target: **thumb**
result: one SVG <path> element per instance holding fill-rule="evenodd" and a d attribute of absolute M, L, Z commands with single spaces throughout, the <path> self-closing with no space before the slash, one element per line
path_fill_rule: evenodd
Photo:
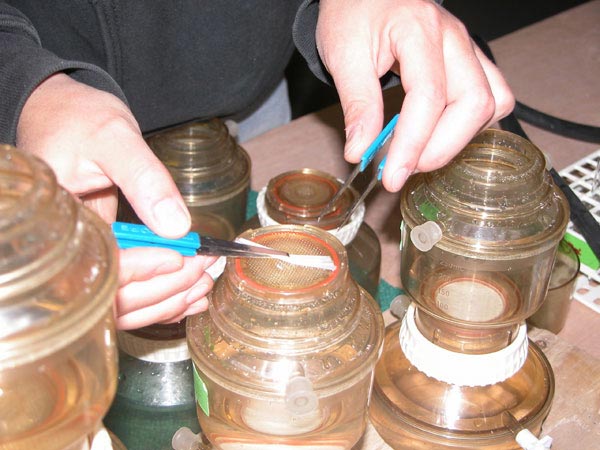
<path fill-rule="evenodd" d="M 103 161 L 102 168 L 120 188 L 140 219 L 157 234 L 170 238 L 177 238 L 183 236 L 189 231 L 191 224 L 190 214 L 168 170 L 147 145 L 140 134 L 129 138 L 115 153 L 112 158 L 107 158 Z M 125 161 L 122 155 L 126 155 Z"/>

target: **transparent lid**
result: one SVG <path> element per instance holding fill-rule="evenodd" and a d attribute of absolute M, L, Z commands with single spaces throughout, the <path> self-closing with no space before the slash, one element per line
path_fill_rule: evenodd
<path fill-rule="evenodd" d="M 108 225 L 59 186 L 51 169 L 41 160 L 7 145 L 0 145 L 0 371 L 7 364 L 12 367 L 40 358 L 68 345 L 102 320 L 113 305 L 117 284 L 117 263 L 116 246 Z"/>
<path fill-rule="evenodd" d="M 249 258 L 229 259 L 224 272 L 217 281 L 210 295 L 210 306 L 207 312 L 188 319 L 187 335 L 192 358 L 205 374 L 234 389 L 280 393 L 297 378 L 305 384 L 308 379 L 315 390 L 339 389 L 365 375 L 365 371 L 372 370 L 382 342 L 383 326 L 381 315 L 374 300 L 349 277 L 346 252 L 340 241 L 325 231 L 311 226 L 279 225 L 246 231 L 240 237 L 293 254 L 327 255 L 335 262 L 335 270 L 330 270 L 302 267 L 275 259 Z"/>
<path fill-rule="evenodd" d="M 191 203 L 216 197 L 226 197 L 234 194 L 248 186 L 251 168 L 250 158 L 244 149 L 237 144 L 234 138 L 230 135 L 226 126 L 219 118 L 203 122 L 195 122 L 155 134 L 147 138 L 147 143 L 169 170 L 186 202 Z"/>
<path fill-rule="evenodd" d="M 555 247 L 562 237 L 569 219 L 569 209 L 565 199 L 545 169 L 546 161 L 541 151 L 528 141 L 514 134 L 499 130 L 486 130 L 475 137 L 463 151 L 445 167 L 434 172 L 418 174 L 411 177 L 403 191 L 401 206 L 403 219 L 411 229 L 430 221 L 435 222 L 442 231 L 441 239 L 435 243 L 439 248 L 453 253 L 490 259 L 517 259 L 541 253 L 551 247 Z"/>
<path fill-rule="evenodd" d="M 357 198 L 357 193 L 353 188 L 347 189 L 333 207 L 331 211 L 317 222 L 317 218 L 328 203 L 339 190 L 342 184 L 339 180 L 328 174 L 317 170 L 305 168 L 304 169 L 286 172 L 271 179 L 267 186 L 265 198 L 266 209 L 269 216 L 279 223 L 284 224 L 289 223 L 314 225 L 324 229 L 330 229 L 337 228 L 343 221 L 346 214 Z"/>

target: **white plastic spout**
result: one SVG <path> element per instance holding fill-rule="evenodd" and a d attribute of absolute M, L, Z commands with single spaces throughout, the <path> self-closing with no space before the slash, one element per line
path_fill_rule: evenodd
<path fill-rule="evenodd" d="M 213 447 L 207 445 L 203 443 L 202 433 L 196 434 L 193 431 L 186 427 L 182 427 L 176 431 L 172 439 L 172 446 L 173 450 L 209 450 Z"/>
<path fill-rule="evenodd" d="M 390 311 L 397 319 L 402 320 L 408 310 L 411 303 L 411 299 L 407 295 L 401 294 L 394 298 L 391 302 L 390 307 Z"/>
<path fill-rule="evenodd" d="M 295 415 L 302 415 L 310 413 L 314 411 L 318 408 L 318 398 L 312 387 L 311 381 L 302 376 L 295 376 L 289 380 L 286 390 L 285 403 L 289 412 Z"/>
<path fill-rule="evenodd" d="M 516 442 L 525 450 L 547 450 L 551 448 L 552 444 L 552 438 L 549 436 L 545 436 L 539 439 L 530 431 L 526 429 L 520 430 L 515 437 Z"/>
<path fill-rule="evenodd" d="M 432 249 L 435 244 L 441 240 L 442 236 L 442 231 L 439 225 L 436 222 L 428 221 L 420 225 L 415 226 L 410 233 L 410 238 L 414 246 L 421 251 L 426 252 Z"/>

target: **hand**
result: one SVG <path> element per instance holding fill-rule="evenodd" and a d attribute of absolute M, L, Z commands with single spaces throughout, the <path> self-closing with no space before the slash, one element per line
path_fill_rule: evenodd
<path fill-rule="evenodd" d="M 17 128 L 17 147 L 34 154 L 47 162 L 53 169 L 60 184 L 90 207 L 109 223 L 115 221 L 117 205 L 116 187 L 120 187 L 139 216 L 155 233 L 174 238 L 184 235 L 189 229 L 191 221 L 189 213 L 168 171 L 145 143 L 136 121 L 127 106 L 115 96 L 80 83 L 63 74 L 57 74 L 50 77 L 38 86 L 25 103 Z M 120 252 L 120 285 L 117 296 L 116 307 L 119 327 L 133 328 L 161 321 L 173 320 L 207 306 L 204 297 L 212 285 L 212 279 L 203 272 L 215 259 L 203 257 L 185 258 L 173 251 L 152 249 L 137 249 Z"/>
<path fill-rule="evenodd" d="M 172 250 L 157 248 L 135 248 L 121 251 L 121 269 L 119 275 L 119 287 L 116 305 L 117 329 L 133 329 L 156 323 L 167 323 L 178 322 L 187 316 L 200 313 L 207 309 L 208 303 L 206 296 L 213 286 L 213 279 L 205 270 L 215 261 L 217 257 L 184 257 Z"/>
<path fill-rule="evenodd" d="M 481 130 L 510 113 L 514 105 L 514 98 L 507 84 L 497 67 L 485 57 L 472 41 L 462 23 L 440 6 L 429 0 L 321 0 L 316 39 L 321 58 L 334 80 L 344 113 L 346 130 L 345 158 L 354 164 L 383 127 L 383 102 L 379 78 L 391 70 L 400 75 L 405 94 L 398 122 L 390 146 L 382 181 L 387 190 L 394 192 L 400 189 L 408 176 L 416 171 L 430 171 L 441 167 L 448 162 Z"/>
<path fill-rule="evenodd" d="M 60 72 L 48 78 L 36 88 L 25 103 L 17 128 L 17 147 L 34 154 L 44 160 L 54 169 L 59 183 L 93 209 L 109 223 L 115 220 L 117 207 L 116 186 L 120 187 L 142 221 L 154 231 L 166 237 L 180 237 L 188 231 L 191 223 L 189 212 L 166 168 L 154 155 L 143 139 L 137 123 L 127 106 L 115 96 L 80 83 Z"/>

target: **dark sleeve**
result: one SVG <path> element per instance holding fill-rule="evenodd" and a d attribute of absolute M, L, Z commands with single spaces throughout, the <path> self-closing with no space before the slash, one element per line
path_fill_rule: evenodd
<path fill-rule="evenodd" d="M 40 83 L 51 75 L 58 72 L 64 72 L 76 80 L 114 94 L 126 102 L 125 97 L 120 88 L 110 75 L 100 68 L 91 64 L 82 62 L 65 60 L 46 50 L 42 47 L 38 34 L 30 21 L 20 11 L 0 1 L 0 100 L 0 142 L 9 143 L 14 145 L 18 120 L 25 102 L 30 94 Z"/>
<path fill-rule="evenodd" d="M 319 56 L 316 44 L 316 29 L 319 7 L 319 0 L 304 0 L 300 6 L 297 13 L 293 28 L 293 38 L 296 46 L 299 52 L 304 58 L 313 74 L 322 81 L 330 85 L 334 84 L 332 78 L 325 67 Z M 383 88 L 387 88 L 399 84 L 399 77 L 389 71 L 380 80 Z M 440 4 L 444 0 L 435 0 Z"/>

